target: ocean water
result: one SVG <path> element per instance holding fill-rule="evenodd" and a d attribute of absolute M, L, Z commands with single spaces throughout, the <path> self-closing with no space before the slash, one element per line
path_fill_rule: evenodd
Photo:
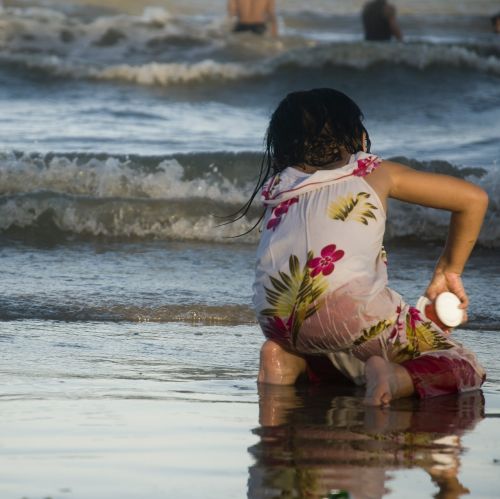
<path fill-rule="evenodd" d="M 279 2 L 280 39 L 231 34 L 224 16 L 225 2 L 216 0 L 158 1 L 152 6 L 122 1 L 4 1 L 0 16 L 0 342 L 2 352 L 0 402 L 0 490 L 3 498 L 100 497 L 327 497 L 332 489 L 349 490 L 352 497 L 431 497 L 437 490 L 463 494 L 462 486 L 470 489 L 473 497 L 496 497 L 498 464 L 496 419 L 500 413 L 500 364 L 496 354 L 500 324 L 498 293 L 500 282 L 500 38 L 491 33 L 488 17 L 498 10 L 498 1 L 397 1 L 405 43 L 369 44 L 361 39 L 358 1 Z M 235 224 L 220 226 L 224 216 L 237 210 L 251 194 L 261 159 L 264 133 L 271 111 L 288 91 L 329 85 L 350 94 L 363 109 L 374 152 L 418 168 L 467 178 L 486 189 L 491 199 L 486 221 L 464 277 L 471 301 L 468 323 L 453 333 L 479 355 L 489 374 L 483 392 L 430 403 L 403 401 L 387 412 L 370 412 L 360 405 L 358 393 L 304 388 L 257 390 L 255 382 L 261 336 L 250 305 L 257 231 L 238 238 L 258 220 L 259 206 Z M 425 288 L 446 234 L 448 214 L 394 202 L 391 206 L 386 238 L 391 285 L 413 303 Z M 429 426 L 430 413 L 446 415 Z M 359 489 L 359 473 L 366 475 L 366 487 Z"/>

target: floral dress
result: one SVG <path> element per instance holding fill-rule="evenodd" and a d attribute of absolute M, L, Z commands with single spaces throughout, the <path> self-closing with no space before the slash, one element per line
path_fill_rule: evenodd
<path fill-rule="evenodd" d="M 325 355 L 345 374 L 358 384 L 364 382 L 363 363 L 374 354 L 404 365 L 412 377 L 417 392 L 423 397 L 478 388 L 484 380 L 485 373 L 474 354 L 453 340 L 435 324 L 422 316 L 417 309 L 406 304 L 400 295 L 388 287 L 386 255 L 383 245 L 386 217 L 384 208 L 377 194 L 364 178 L 382 163 L 377 156 L 358 151 L 344 167 L 330 170 L 319 170 L 312 174 L 305 174 L 294 168 L 288 168 L 271 178 L 262 189 L 262 200 L 266 208 L 261 238 L 257 253 L 256 275 L 254 285 L 254 304 L 261 327 L 266 337 L 299 354 Z"/>

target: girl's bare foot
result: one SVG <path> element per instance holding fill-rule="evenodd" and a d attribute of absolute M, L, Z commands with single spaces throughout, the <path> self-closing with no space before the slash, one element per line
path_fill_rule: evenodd
<path fill-rule="evenodd" d="M 414 391 L 413 382 L 407 370 L 402 366 L 390 362 L 378 356 L 373 356 L 365 363 L 366 389 L 364 404 L 371 406 L 388 406 L 391 400 L 412 395 Z"/>

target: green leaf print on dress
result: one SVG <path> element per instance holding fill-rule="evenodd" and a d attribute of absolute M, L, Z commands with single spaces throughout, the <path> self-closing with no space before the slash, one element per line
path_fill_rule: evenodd
<path fill-rule="evenodd" d="M 419 311 L 413 307 L 408 308 L 404 322 L 398 316 L 398 320 L 381 320 L 372 326 L 368 328 L 363 329 L 360 337 L 355 340 L 354 345 L 358 346 L 376 338 L 381 334 L 386 332 L 391 325 L 394 325 L 388 339 L 393 346 L 391 350 L 390 359 L 393 362 L 399 363 L 416 358 L 426 352 L 445 350 L 452 348 L 455 346 L 444 334 L 438 331 L 431 321 L 424 321 Z M 401 314 L 401 308 L 398 306 L 397 313 Z"/>
<path fill-rule="evenodd" d="M 394 324 L 394 321 L 388 320 L 382 320 L 374 325 L 368 328 L 363 329 L 361 336 L 354 341 L 354 345 L 358 346 L 376 337 L 384 331 L 389 327 Z"/>
<path fill-rule="evenodd" d="M 398 363 L 413 359 L 420 356 L 422 353 L 449 349 L 454 347 L 454 344 L 445 337 L 443 333 L 439 333 L 433 325 L 431 321 L 422 321 L 420 314 L 415 308 L 410 307 L 406 320 L 405 328 L 407 342 L 395 341 L 393 353 L 391 360 Z"/>
<path fill-rule="evenodd" d="M 303 322 L 314 314 L 323 305 L 319 299 L 328 289 L 328 284 L 325 277 L 333 272 L 335 267 L 334 263 L 344 257 L 344 252 L 337 249 L 335 245 L 327 245 L 321 251 L 321 256 L 315 257 L 312 251 L 308 251 L 306 263 L 302 267 L 297 256 L 292 254 L 289 258 L 289 273 L 281 271 L 275 276 L 270 276 L 271 287 L 264 287 L 267 301 L 271 306 L 261 311 L 261 315 L 268 317 L 268 321 L 264 331 L 267 337 L 279 341 L 286 341 L 296 347 L 299 332 Z"/>
<path fill-rule="evenodd" d="M 378 209 L 377 207 L 368 201 L 370 194 L 365 192 L 359 192 L 357 195 L 350 193 L 345 196 L 340 197 L 329 205 L 328 210 L 328 216 L 334 220 L 347 221 L 353 220 L 368 225 L 369 219 L 377 220 L 374 211 Z"/>

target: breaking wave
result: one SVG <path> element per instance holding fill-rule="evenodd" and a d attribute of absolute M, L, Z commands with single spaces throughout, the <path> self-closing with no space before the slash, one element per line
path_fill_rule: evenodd
<path fill-rule="evenodd" d="M 254 153 L 224 153 L 188 154 L 165 158 L 157 157 L 126 157 L 80 154 L 62 156 L 12 153 L 0 155 L 0 233 L 3 237 L 55 239 L 68 238 L 103 238 L 179 240 L 197 240 L 219 242 L 257 242 L 259 235 L 257 229 L 244 237 L 233 238 L 248 231 L 257 223 L 261 210 L 258 204 L 244 217 L 236 222 L 221 226 L 225 216 L 235 212 L 251 195 L 261 155 Z M 391 205 L 389 222 L 387 228 L 387 239 L 412 238 L 418 241 L 442 241 L 446 233 L 449 217 L 447 213 L 393 201 Z M 490 205 L 484 230 L 479 240 L 484 246 L 500 247 L 500 228 L 494 221 L 498 218 L 500 199 L 500 172 L 494 167 L 488 169 L 459 167 L 443 161 L 420 162 L 406 158 L 394 158 L 415 168 L 444 173 L 470 179 L 487 190 L 490 196 Z"/>
<path fill-rule="evenodd" d="M 183 305 L 170 304 L 161 306 L 147 306 L 127 305 L 123 304 L 95 306 L 83 305 L 79 302 L 67 303 L 51 303 L 49 299 L 40 304 L 34 301 L 17 299 L 16 301 L 0 300 L 0 321 L 23 319 L 51 320 L 73 322 L 87 321 L 94 322 L 157 322 L 161 323 L 176 322 L 203 324 L 217 324 L 230 325 L 250 323 L 255 323 L 255 312 L 250 306 L 225 304 L 220 306 L 195 303 Z"/>
<path fill-rule="evenodd" d="M 79 63 L 54 55 L 50 56 L 16 55 L 0 55 L 0 63 L 21 66 L 28 69 L 41 71 L 55 77 L 79 79 L 124 81 L 142 85 L 155 85 L 164 86 L 199 83 L 214 80 L 233 81 L 257 78 L 279 76 L 282 71 L 300 71 L 305 69 L 346 67 L 362 71 L 381 65 L 402 66 L 422 70 L 438 66 L 467 69 L 500 76 L 500 57 L 492 55 L 484 56 L 469 48 L 458 46 L 419 44 L 398 45 L 394 44 L 380 46 L 363 42 L 325 45 L 316 47 L 294 50 L 257 62 L 226 62 L 209 59 L 193 62 L 146 62 L 134 64 L 112 64 Z"/>
<path fill-rule="evenodd" d="M 142 15 L 111 14 L 88 18 L 66 11 L 32 7 L 0 10 L 0 65 L 13 65 L 61 78 L 125 81 L 143 85 L 160 85 L 164 86 L 220 80 L 227 81 L 276 76 L 286 69 L 329 68 L 346 67 L 358 70 L 365 70 L 377 65 L 403 66 L 423 70 L 431 67 L 458 68 L 500 76 L 500 51 L 497 41 L 479 36 L 475 39 L 468 34 L 449 41 L 437 39 L 431 36 L 413 39 L 406 43 L 367 43 L 352 35 L 333 41 L 320 41 L 310 37 L 309 32 L 292 29 L 293 34 L 285 34 L 279 40 L 231 35 L 229 27 L 220 17 L 198 19 L 172 15 L 162 8 L 146 8 Z M 314 17 L 313 26 L 328 31 L 335 16 L 323 25 Z M 348 17 L 340 21 L 351 23 L 351 32 L 359 31 L 358 20 Z M 302 12 L 300 19 L 308 18 Z M 290 16 L 286 19 L 293 24 L 293 20 Z M 421 20 L 423 26 L 429 22 Z"/>

